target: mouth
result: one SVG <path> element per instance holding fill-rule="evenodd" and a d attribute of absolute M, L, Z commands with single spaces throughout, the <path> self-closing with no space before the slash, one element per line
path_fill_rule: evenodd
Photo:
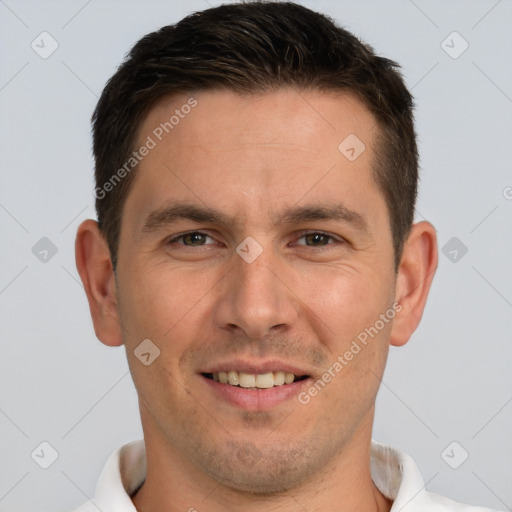
<path fill-rule="evenodd" d="M 287 386 L 299 381 L 307 379 L 309 375 L 297 375 L 293 373 L 285 371 L 277 371 L 262 373 L 252 373 L 241 371 L 229 370 L 210 373 L 202 373 L 203 376 L 221 384 L 226 384 L 230 386 L 253 390 L 268 389 L 283 386 Z"/>
<path fill-rule="evenodd" d="M 313 374 L 304 367 L 293 365 L 290 361 L 275 359 L 259 360 L 233 359 L 213 363 L 208 367 L 201 369 L 199 375 L 206 386 L 203 391 L 215 400 L 219 400 L 219 405 L 223 403 L 250 412 L 270 411 L 293 401 L 304 388 L 311 384 Z"/>

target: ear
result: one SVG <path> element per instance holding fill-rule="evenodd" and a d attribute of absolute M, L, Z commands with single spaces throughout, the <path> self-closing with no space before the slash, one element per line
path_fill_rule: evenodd
<path fill-rule="evenodd" d="M 78 229 L 75 245 L 75 253 L 77 269 L 80 275 L 87 297 L 96 335 L 100 341 L 109 346 L 117 346 L 122 345 L 122 329 L 119 321 L 114 273 L 109 249 L 96 221 L 90 219 L 83 222 Z"/>
<path fill-rule="evenodd" d="M 393 324 L 390 341 L 391 345 L 398 346 L 404 345 L 418 326 L 422 316 L 430 288 L 438 264 L 437 241 L 435 229 L 429 222 L 420 222 L 413 225 L 404 247 L 398 271 L 396 288 L 395 301 L 402 307 L 397 312 Z"/>

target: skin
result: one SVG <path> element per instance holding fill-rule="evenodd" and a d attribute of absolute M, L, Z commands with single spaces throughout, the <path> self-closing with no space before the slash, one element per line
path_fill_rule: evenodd
<path fill-rule="evenodd" d="M 139 511 L 221 510 L 268 511 L 333 511 L 388 510 L 392 503 L 379 492 L 371 480 L 369 460 L 375 401 L 390 345 L 404 345 L 419 323 L 437 263 L 435 230 L 427 221 L 413 225 L 396 272 L 387 205 L 372 175 L 373 143 L 378 129 L 371 113 L 353 96 L 290 90 L 244 97 L 223 90 L 196 93 L 197 106 L 142 160 L 122 213 L 118 266 L 114 275 L 107 246 L 94 220 L 86 220 L 76 235 L 77 266 L 87 293 L 96 334 L 107 346 L 125 345 L 131 371 L 138 393 L 147 453 L 147 479 L 133 501 Z M 238 356 L 245 361 L 282 360 L 303 370 L 311 379 L 300 390 L 306 390 L 346 351 L 357 336 L 393 307 L 396 302 L 401 311 L 305 406 L 294 397 L 266 410 L 247 410 L 231 404 L 213 391 L 200 372 Z M 180 218 L 143 229 L 150 214 L 177 202 L 216 209 L 225 217 L 220 221 L 202 221 Z M 279 219 L 286 209 L 338 204 L 364 218 L 364 226 L 349 219 Z M 189 97 L 166 98 L 152 108 L 140 129 L 140 144 Z M 147 367 L 134 356 L 134 349 L 147 337 L 161 350 L 160 356 Z M 349 134 L 355 134 L 367 147 L 352 163 L 337 148 Z M 257 241 L 263 252 L 250 264 L 234 250 L 248 235 Z M 176 238 L 199 230 L 203 235 Z"/>

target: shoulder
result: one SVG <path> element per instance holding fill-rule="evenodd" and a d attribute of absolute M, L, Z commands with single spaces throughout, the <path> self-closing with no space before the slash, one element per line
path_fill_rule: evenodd
<path fill-rule="evenodd" d="M 146 473 L 145 448 L 143 440 L 139 440 L 126 444 L 111 454 L 104 467 L 97 483 L 93 499 L 86 502 L 71 512 L 97 512 L 101 511 L 108 512 L 120 511 L 127 512 L 137 512 L 130 497 L 145 479 Z"/>
<path fill-rule="evenodd" d="M 498 512 L 491 509 L 465 504 L 426 490 L 424 481 L 420 471 L 412 457 L 406 453 L 372 440 L 371 461 L 371 472 L 374 483 L 384 495 L 393 501 L 391 512 Z"/>

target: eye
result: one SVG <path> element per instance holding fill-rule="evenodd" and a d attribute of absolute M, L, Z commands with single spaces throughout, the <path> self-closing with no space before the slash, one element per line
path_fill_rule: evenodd
<path fill-rule="evenodd" d="M 210 242 L 216 242 L 209 236 L 204 233 L 197 231 L 182 234 L 168 241 L 168 243 L 177 243 L 188 247 L 203 246 L 207 244 L 207 241 L 209 238 Z"/>
<path fill-rule="evenodd" d="M 322 232 L 311 232 L 305 233 L 298 239 L 297 245 L 302 245 L 314 247 L 320 247 L 330 245 L 334 242 L 341 242 L 332 236 Z"/>

